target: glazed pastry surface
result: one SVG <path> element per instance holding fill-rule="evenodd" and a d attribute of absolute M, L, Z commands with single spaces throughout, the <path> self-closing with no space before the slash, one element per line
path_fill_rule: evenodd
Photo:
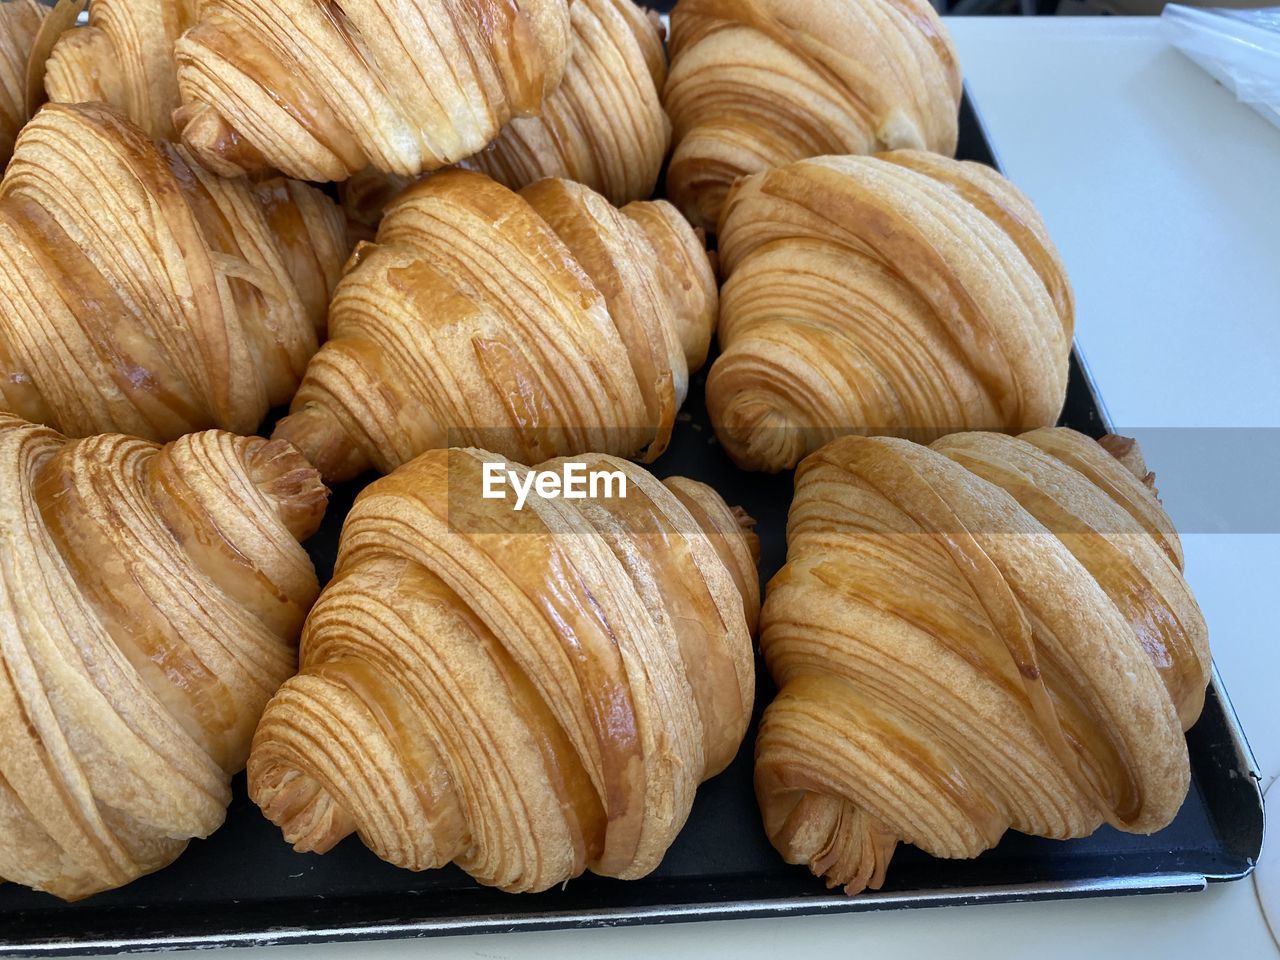
<path fill-rule="evenodd" d="M 738 177 L 806 158 L 830 154 L 865 154 L 898 149 L 921 149 L 953 156 L 957 142 L 961 79 L 954 45 L 928 0 L 680 0 L 671 13 L 670 69 L 662 100 L 674 126 L 674 151 L 666 179 L 667 195 L 697 225 L 715 231 L 728 189 Z"/>
<path fill-rule="evenodd" d="M 71 442 L 43 427 L 0 414 L 0 740 L 0 877 L 72 900 L 119 886 L 173 862 L 191 838 L 205 837 L 220 825 L 230 798 L 229 777 L 243 767 L 260 712 L 279 684 L 294 672 L 297 636 L 319 588 L 310 560 L 299 543 L 318 527 L 328 496 L 313 468 L 290 445 L 215 431 L 191 434 L 166 446 L 113 434 Z"/>
<path fill-rule="evenodd" d="M 1020 431 L 1054 424 L 1065 400 L 1074 317 L 1073 296 L 1063 265 L 1034 206 L 1010 183 L 989 167 L 917 151 L 896 151 L 871 157 L 841 156 L 805 160 L 740 181 L 730 196 L 718 240 L 723 277 L 718 333 L 721 352 L 707 378 L 707 404 L 719 440 L 741 468 L 774 471 L 788 468 L 835 437 L 850 433 L 889 434 L 926 442 L 948 433 L 966 430 Z"/>
<path fill-rule="evenodd" d="M 515 191 L 549 176 L 583 183 L 618 206 L 652 196 L 670 141 L 670 125 L 658 97 L 667 68 L 662 25 L 656 14 L 626 0 L 575 0 L 571 7 L 570 55 L 562 82 L 537 115 L 512 119 L 490 144 L 458 166 L 483 173 Z M 343 206 L 352 221 L 375 229 L 393 199 L 414 182 L 414 178 L 384 172 L 371 167 L 355 173 L 339 187 Z"/>
<path fill-rule="evenodd" d="M 250 434 L 271 406 L 288 403 L 324 333 L 328 300 L 347 252 L 345 227 L 336 205 L 312 187 L 279 179 L 257 183 L 219 178 L 196 164 L 182 148 L 155 141 L 108 106 L 51 104 L 26 126 L 0 187 L 0 407 L 77 437 L 115 431 L 162 441 L 211 426 Z"/>
<path fill-rule="evenodd" d="M 511 117 L 535 115 L 561 81 L 570 48 L 568 0 L 373 0 L 342 4 L 304 0 L 202 0 L 197 23 L 179 39 L 176 50 L 179 88 L 184 105 L 174 118 L 184 141 L 208 167 L 225 175 L 276 171 L 307 181 L 340 181 L 368 166 L 409 177 L 462 160 L 485 146 Z"/>
<path fill-rule="evenodd" d="M 359 245 L 330 306 L 329 340 L 314 358 L 287 417 L 274 434 L 297 444 L 328 480 L 346 479 L 372 467 L 386 473 L 427 449 L 474 444 L 526 462 L 589 451 L 653 459 L 665 449 L 692 370 L 706 357 L 716 308 L 715 278 L 699 235 L 664 201 L 638 202 L 619 210 L 585 186 L 564 180 L 546 179 L 515 193 L 477 172 L 454 170 L 427 177 L 399 196 L 380 226 L 376 243 Z"/>
<path fill-rule="evenodd" d="M 723 769 L 735 755 L 750 718 L 754 681 L 751 636 L 758 610 L 755 547 L 748 520 L 704 485 L 677 477 L 661 483 L 635 464 L 600 455 L 575 458 L 589 469 L 617 470 L 627 478 L 626 496 L 548 499 L 532 494 L 521 511 L 507 499 L 481 498 L 485 463 L 497 463 L 524 478 L 529 469 L 474 449 L 431 450 L 365 489 L 345 522 L 334 578 L 306 622 L 299 673 L 273 697 L 256 734 L 248 767 L 250 794 L 298 851 L 325 852 L 353 831 L 383 860 L 417 871 L 455 862 L 481 883 L 512 892 L 545 890 L 587 870 L 632 879 L 653 870 L 686 820 L 697 784 Z M 554 472 L 560 460 L 536 468 Z"/>
<path fill-rule="evenodd" d="M 762 651 L 780 692 L 762 718 L 756 753 L 756 788 L 770 840 L 789 862 L 801 863 L 849 893 L 880 886 L 897 843 L 908 842 L 937 857 L 968 858 L 994 846 L 1007 829 L 1057 839 L 1086 836 L 1104 822 L 1129 832 L 1152 833 L 1171 822 L 1189 789 L 1189 763 L 1184 733 L 1200 714 L 1211 669 L 1205 622 L 1183 576 L 1181 546 L 1145 471 L 1112 455 L 1133 444 L 1114 437 L 1099 443 L 1071 430 L 1049 427 L 1014 437 L 988 433 L 958 433 L 923 447 L 901 439 L 844 437 L 803 461 L 788 521 L 788 563 L 769 585 L 762 617 Z"/>

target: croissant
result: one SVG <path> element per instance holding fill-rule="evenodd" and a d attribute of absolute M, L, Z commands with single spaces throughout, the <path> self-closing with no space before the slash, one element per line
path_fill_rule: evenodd
<path fill-rule="evenodd" d="M 759 599 L 749 518 L 730 510 L 712 489 L 682 477 L 659 482 L 641 468 L 609 457 L 589 454 L 579 464 L 626 479 L 620 495 L 546 500 L 532 492 L 521 510 L 506 499 L 482 499 L 484 473 L 493 465 L 527 478 L 528 469 L 475 449 L 432 450 L 365 489 L 344 524 L 335 574 L 305 625 L 300 672 L 272 698 L 255 736 L 248 767 L 249 794 L 299 852 L 325 852 L 353 831 L 383 860 L 416 871 L 455 862 L 479 881 L 512 892 L 543 890 L 584 872 L 636 879 L 655 868 L 687 818 L 697 784 L 725 768 L 736 752 L 750 717 L 754 686 L 751 637 Z M 552 460 L 537 470 L 556 471 L 565 462 Z"/>
<path fill-rule="evenodd" d="M 76 436 L 115 431 L 162 441 L 212 426 L 252 433 L 270 406 L 288 402 L 324 329 L 328 296 L 339 276 L 346 252 L 344 221 L 333 202 L 311 187 L 279 180 L 258 184 L 218 178 L 192 162 L 182 150 L 154 141 L 105 105 L 49 105 L 26 126 L 0 188 L 0 407 Z"/>
<path fill-rule="evenodd" d="M 83 7 L 83 1 L 61 0 L 52 8 L 36 0 L 4 0 L 0 5 L 0 171 L 9 160 L 19 131 L 36 111 L 43 100 L 43 81 L 46 60 L 59 35 L 73 23 Z"/>
<path fill-rule="evenodd" d="M 52 101 L 71 103 L 101 101 L 116 107 L 152 137 L 170 139 L 176 136 L 171 116 L 179 105 L 174 46 L 179 36 L 195 22 L 200 0 L 90 0 L 88 24 L 62 34 L 47 65 L 45 86 Z"/>
<path fill-rule="evenodd" d="M 0 168 L 10 158 L 17 134 L 29 117 L 26 77 L 29 56 L 47 9 L 35 0 L 17 0 L 0 5 Z"/>
<path fill-rule="evenodd" d="M 831 154 L 863 154 L 905 148 L 955 154 L 962 78 L 949 34 L 928 0 L 679 0 L 671 14 L 670 70 L 662 99 L 674 128 L 675 147 L 666 178 L 667 195 L 695 225 L 715 230 L 727 191 L 738 177 L 809 157 Z"/>
<path fill-rule="evenodd" d="M 319 587 L 309 558 L 298 542 L 318 527 L 327 495 L 316 473 L 289 445 L 213 431 L 189 435 L 166 446 L 114 434 L 72 442 L 47 428 L 0 416 L 0 683 L 0 876 L 71 900 L 119 886 L 174 861 L 192 837 L 205 837 L 220 825 L 230 798 L 229 777 L 243 766 L 257 720 L 268 699 L 295 668 L 295 642 Z"/>
<path fill-rule="evenodd" d="M 716 284 L 702 241 L 673 208 L 664 202 L 636 202 L 619 211 L 585 186 L 562 180 L 542 180 L 517 194 L 478 173 L 453 169 L 427 178 L 400 195 L 381 224 L 376 244 L 360 244 L 330 306 L 329 339 L 312 361 L 288 415 L 274 434 L 296 444 L 329 482 L 350 478 L 372 466 L 385 473 L 428 449 L 478 445 L 524 462 L 589 451 L 653 459 L 666 447 L 689 375 L 705 359 L 715 312 Z"/>
<path fill-rule="evenodd" d="M 513 119 L 490 145 L 465 163 L 515 190 L 546 177 L 561 177 L 584 183 L 618 205 L 652 196 L 670 140 L 670 125 L 658 96 L 666 75 L 662 25 L 656 15 L 627 0 L 574 0 L 571 9 L 572 38 L 568 63 L 561 86 L 546 101 L 539 116 Z"/>
<path fill-rule="evenodd" d="M 826 157 L 807 160 L 745 179 L 730 194 L 718 239 L 724 277 L 718 332 L 721 352 L 707 379 L 707 409 L 720 441 L 736 462 L 745 469 L 775 471 L 788 468 L 832 438 L 849 433 L 892 434 L 926 442 L 959 429 L 1017 431 L 1054 424 L 1065 399 L 1074 314 L 1072 293 L 1062 264 L 1037 212 L 1023 195 L 991 168 L 916 151 L 896 151 L 873 157 Z"/>
<path fill-rule="evenodd" d="M 339 181 L 368 166 L 406 176 L 437 169 L 469 156 L 487 144 L 509 118 L 535 114 L 561 81 L 569 46 L 569 0 L 509 0 L 461 3 L 456 0 L 367 0 L 357 3 L 318 3 L 313 0 L 202 0 L 197 23 L 179 39 L 176 48 L 178 86 L 183 105 L 173 117 L 184 141 L 208 167 L 225 175 L 277 171 L 307 181 Z"/>
<path fill-rule="evenodd" d="M 1184 579 L 1179 539 L 1153 491 L 1112 454 L 1121 438 L 1098 443 L 1072 430 L 1049 428 L 1014 436 L 960 433 L 924 447 L 897 438 L 844 437 L 802 462 L 788 522 L 788 563 L 770 584 L 762 618 L 762 651 L 780 690 L 761 720 L 756 759 L 756 788 L 769 838 L 789 862 L 801 863 L 849 893 L 880 886 L 897 843 L 906 841 L 937 857 L 969 858 L 994 845 L 1007 829 L 1058 839 L 1089 835 L 1102 821 L 1129 832 L 1152 833 L 1172 821 L 1189 787 L 1189 761 L 1183 733 L 1200 714 L 1211 664 L 1204 621 Z"/>

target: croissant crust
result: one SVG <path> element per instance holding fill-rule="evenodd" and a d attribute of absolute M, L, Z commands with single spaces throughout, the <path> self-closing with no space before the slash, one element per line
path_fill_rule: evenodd
<path fill-rule="evenodd" d="M 328 496 L 315 471 L 289 445 L 214 431 L 191 434 L 165 447 L 116 434 L 70 442 L 51 430 L 0 416 L 0 667 L 0 876 L 71 900 L 120 885 L 172 862 L 193 837 L 205 837 L 221 823 L 230 796 L 229 777 L 243 766 L 260 712 L 275 689 L 294 670 L 296 638 L 319 588 L 309 558 L 298 542 L 317 528 Z"/>
<path fill-rule="evenodd" d="M 339 181 L 368 166 L 408 177 L 462 160 L 487 144 L 509 118 L 535 114 L 560 83 L 569 50 L 569 6 L 566 0 L 377 0 L 342 4 L 304 0 L 202 0 L 198 22 L 179 39 L 176 49 L 179 91 L 184 103 L 174 118 L 184 141 L 207 166 L 225 175 L 274 171 L 309 181 Z"/>
<path fill-rule="evenodd" d="M 323 334 L 327 302 L 346 254 L 346 230 L 335 204 L 311 187 L 279 179 L 256 184 L 214 176 L 194 162 L 184 150 L 150 138 L 106 105 L 50 105 L 25 127 L 0 187 L 0 406 L 78 437 L 112 430 L 162 441 L 210 426 L 251 433 L 271 406 L 288 402 Z"/>
<path fill-rule="evenodd" d="M 1054 424 L 1065 398 L 1074 313 L 1072 293 L 1059 257 L 1034 207 L 1009 182 L 988 167 L 916 151 L 896 151 L 872 157 L 820 157 L 743 179 L 730 194 L 718 240 L 724 276 L 718 331 L 721 352 L 707 379 L 707 404 L 718 438 L 740 467 L 773 471 L 788 468 L 826 442 L 845 433 L 893 434 L 925 442 L 957 430 L 1023 430 Z"/>
<path fill-rule="evenodd" d="M 563 81 L 535 117 L 513 119 L 490 145 L 465 163 L 515 190 L 546 177 L 562 177 L 588 185 L 616 205 L 649 198 L 653 193 L 670 140 L 670 124 L 658 96 L 666 76 L 666 59 L 662 43 L 663 29 L 657 15 L 627 0 L 575 0 L 570 9 L 572 32 L 570 55 Z"/>
<path fill-rule="evenodd" d="M 66 32 L 57 43 L 48 62 L 45 83 L 51 101 L 69 103 L 102 102 L 110 104 L 153 137 L 172 140 L 176 137 L 172 116 L 179 103 L 174 46 L 179 36 L 194 23 L 201 0 L 90 0 L 88 24 Z"/>
<path fill-rule="evenodd" d="M 1007 829 L 1058 839 L 1089 835 L 1102 821 L 1130 832 L 1153 833 L 1174 819 L 1189 786 L 1185 731 L 1200 714 L 1211 664 L 1204 622 L 1184 578 L 1177 535 L 1149 486 L 1099 444 L 1074 431 L 1049 427 L 1014 437 L 988 433 L 958 433 L 922 447 L 901 439 L 845 437 L 826 446 L 800 464 L 788 526 L 788 563 L 770 584 L 762 618 L 762 650 L 780 693 L 765 711 L 757 743 L 756 788 L 769 837 L 789 862 L 802 863 L 850 893 L 880 885 L 897 842 L 909 842 L 937 857 L 972 857 L 995 844 Z"/>
<path fill-rule="evenodd" d="M 427 449 L 473 444 L 527 462 L 589 450 L 652 459 L 665 449 L 692 370 L 706 355 L 716 308 L 715 280 L 701 239 L 668 203 L 636 202 L 619 211 L 587 187 L 564 180 L 546 179 L 515 193 L 476 172 L 453 170 L 428 177 L 398 197 L 381 224 L 376 244 L 361 244 L 335 294 L 330 313 L 330 339 L 312 361 L 287 417 L 274 435 L 295 442 L 328 480 L 346 479 L 372 466 L 386 473 Z"/>
<path fill-rule="evenodd" d="M 666 178 L 668 197 L 697 225 L 714 230 L 728 189 L 737 178 L 808 157 L 830 154 L 866 154 L 895 149 L 918 149 L 953 155 L 956 149 L 961 80 L 954 47 L 945 27 L 928 0 L 679 0 L 671 14 L 671 65 L 662 100 L 674 127 L 675 148 Z"/>
<path fill-rule="evenodd" d="M 735 754 L 750 717 L 754 679 L 750 635 L 758 602 L 752 535 L 713 491 L 691 480 L 657 481 L 636 465 L 597 454 L 578 459 L 588 467 L 626 474 L 626 496 L 549 500 L 533 495 L 521 511 L 510 500 L 480 498 L 486 462 L 526 475 L 526 469 L 478 450 L 430 451 L 364 490 L 344 525 L 335 575 L 306 624 L 299 673 L 273 698 L 257 731 L 248 768 L 250 794 L 298 851 L 325 851 L 354 830 L 379 857 L 415 871 L 455 862 L 479 881 L 511 892 L 544 890 L 588 870 L 629 879 L 652 871 L 684 823 L 698 783 L 723 768 Z M 538 468 L 558 471 L 560 460 Z"/>
<path fill-rule="evenodd" d="M 19 131 L 40 105 L 39 89 L 32 89 L 34 80 L 43 58 L 39 45 L 46 32 L 45 26 L 50 10 L 37 0 L 7 0 L 0 4 L 0 171 L 9 160 Z"/>

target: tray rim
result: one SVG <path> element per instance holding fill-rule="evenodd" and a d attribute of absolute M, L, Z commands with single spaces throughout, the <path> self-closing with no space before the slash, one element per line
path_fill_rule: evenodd
<path fill-rule="evenodd" d="M 478 934 L 493 934 L 682 923 L 864 913 L 903 908 L 919 909 L 952 906 L 1198 892 L 1206 889 L 1208 877 L 1190 872 L 996 885 L 979 888 L 937 888 L 901 893 L 866 892 L 853 897 L 837 894 L 757 900 L 711 901 L 675 905 L 516 914 L 471 915 L 440 919 L 345 926 L 299 926 L 226 934 L 179 935 L 148 940 L 132 937 L 48 941 L 15 947 L 0 944 L 0 956 L 65 957 L 184 950 L 360 942 Z"/>

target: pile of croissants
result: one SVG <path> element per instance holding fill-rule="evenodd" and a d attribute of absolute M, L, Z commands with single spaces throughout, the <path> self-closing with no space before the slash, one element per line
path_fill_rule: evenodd
<path fill-rule="evenodd" d="M 587 871 L 628 880 L 654 871 L 687 819 L 698 787 L 736 757 L 752 720 L 757 645 L 778 688 L 755 737 L 757 794 L 766 833 L 782 856 L 852 893 L 880 886 L 899 842 L 941 857 L 975 857 L 1011 829 L 1052 838 L 1082 837 L 1102 824 L 1149 833 L 1171 822 L 1189 787 L 1185 731 L 1199 716 L 1211 667 L 1204 623 L 1183 575 L 1181 546 L 1135 443 L 1055 427 L 1066 394 L 1074 302 L 1061 260 L 1031 202 L 992 168 L 954 159 L 961 83 L 953 45 L 927 0 L 678 0 L 668 24 L 630 0 L 92 0 L 0 3 L 0 652 L 0 877 L 72 900 L 162 868 L 222 823 L 235 774 L 247 768 L 248 794 L 298 851 L 323 853 L 354 832 L 380 858 L 415 871 L 456 863 L 480 882 L 513 892 L 547 890 Z M 701 481 L 650 474 L 710 357 L 704 396 L 718 444 L 742 471 L 795 471 L 786 563 L 761 592 L 754 521 Z M 626 495 L 482 495 L 493 469 L 517 479 L 573 463 L 622 476 Z M 302 543 L 325 522 L 342 529 L 333 579 L 322 585 Z M 346 518 L 325 514 L 331 483 L 367 482 Z"/>

